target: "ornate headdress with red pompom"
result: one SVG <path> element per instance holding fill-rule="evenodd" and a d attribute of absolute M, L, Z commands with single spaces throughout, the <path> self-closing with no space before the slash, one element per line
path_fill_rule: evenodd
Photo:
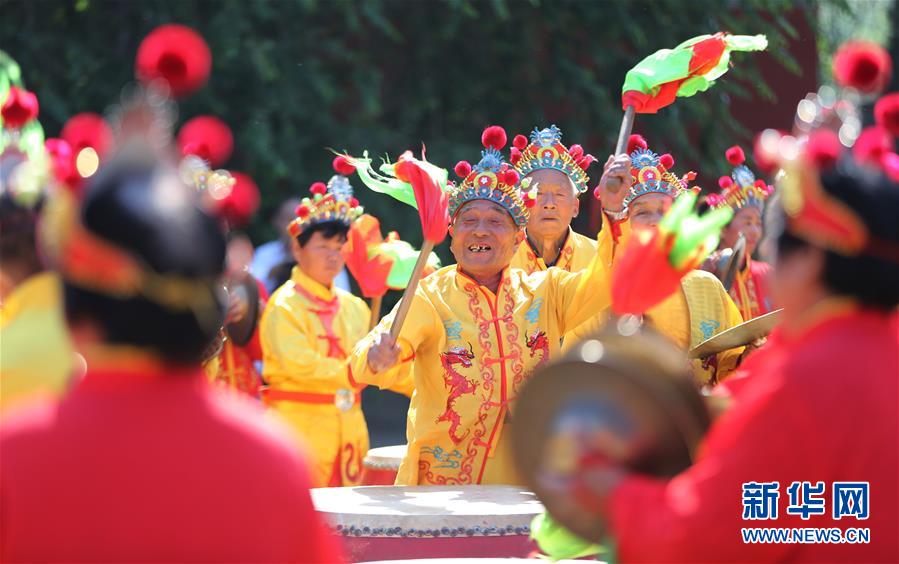
<path fill-rule="evenodd" d="M 304 197 L 295 210 L 296 217 L 288 226 L 288 232 L 293 237 L 297 237 L 306 229 L 317 224 L 327 222 L 339 222 L 348 226 L 364 212 L 363 208 L 355 197 L 347 175 L 351 174 L 355 169 L 345 156 L 337 156 L 332 163 L 336 173 L 327 183 L 319 182 L 313 183 L 310 187 L 311 197 Z"/>
<path fill-rule="evenodd" d="M 633 184 L 624 199 L 624 206 L 628 207 L 633 201 L 641 196 L 652 193 L 664 194 L 675 198 L 686 190 L 698 191 L 698 188 L 690 188 L 689 184 L 696 176 L 695 172 L 690 172 L 679 178 L 669 170 L 674 166 L 674 158 L 667 153 L 660 156 L 648 149 L 641 136 L 637 139 L 632 139 L 633 145 L 629 142 L 629 146 L 637 147 L 630 155 Z"/>
<path fill-rule="evenodd" d="M 502 206 L 511 216 L 517 226 L 522 229 L 527 223 L 529 215 L 528 208 L 533 206 L 536 200 L 536 195 L 534 189 L 523 193 L 522 189 L 531 185 L 529 181 L 523 187 L 518 171 L 503 160 L 501 150 L 506 146 L 507 138 L 505 130 L 498 126 L 490 126 L 482 133 L 482 143 L 484 147 L 481 160 L 474 166 L 466 161 L 461 161 L 455 165 L 454 171 L 462 181 L 459 185 L 450 187 L 448 209 L 450 217 L 454 218 L 459 209 L 466 203 L 475 200 L 489 200 Z"/>
<path fill-rule="evenodd" d="M 725 154 L 727 160 L 734 167 L 730 176 L 721 176 L 718 181 L 721 192 L 717 194 L 710 194 L 706 199 L 706 203 L 712 208 L 729 207 L 735 212 L 749 205 L 764 210 L 765 202 L 773 192 L 773 187 L 769 185 L 762 179 L 756 179 L 755 175 L 745 164 L 745 154 L 742 148 L 736 145 L 729 148 Z"/>
<path fill-rule="evenodd" d="M 522 177 L 537 170 L 548 169 L 558 170 L 569 176 L 579 193 L 586 192 L 589 180 L 586 171 L 596 159 L 593 155 L 586 154 L 582 146 L 577 144 L 567 147 L 561 142 L 562 132 L 556 125 L 541 130 L 536 128 L 530 135 L 529 143 L 525 135 L 517 135 L 513 140 L 513 147 L 511 151 L 510 162 Z M 505 132 L 502 137 L 505 143 Z"/>

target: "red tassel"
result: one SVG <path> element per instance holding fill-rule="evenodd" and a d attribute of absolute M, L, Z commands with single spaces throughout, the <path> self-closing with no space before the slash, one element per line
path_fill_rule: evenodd
<path fill-rule="evenodd" d="M 8 95 L 0 110 L 0 114 L 3 118 L 3 126 L 7 128 L 14 129 L 20 128 L 38 116 L 39 110 L 39 104 L 36 95 L 24 89 L 13 86 L 9 88 Z"/>
<path fill-rule="evenodd" d="M 674 165 L 674 158 L 669 152 L 660 156 L 660 164 L 666 171 L 671 169 Z"/>
<path fill-rule="evenodd" d="M 481 140 L 484 147 L 491 147 L 497 150 L 502 150 L 505 146 L 507 142 L 507 136 L 505 130 L 500 126 L 493 125 L 495 126 L 490 126 L 485 129 L 482 134 Z"/>
<path fill-rule="evenodd" d="M 455 165 L 454 170 L 455 174 L 460 178 L 464 180 L 471 172 L 472 169 L 471 164 L 466 161 L 460 161 Z"/>
<path fill-rule="evenodd" d="M 874 110 L 875 119 L 877 124 L 889 131 L 894 137 L 899 137 L 899 92 L 895 92 L 884 96 L 876 103 Z"/>
<path fill-rule="evenodd" d="M 521 134 L 517 134 L 513 139 L 513 147 L 519 151 L 523 151 L 527 147 L 528 143 L 527 137 Z"/>
<path fill-rule="evenodd" d="M 733 181 L 731 177 L 727 176 L 721 176 L 718 181 L 719 187 L 723 190 L 728 188 L 733 185 Z"/>
<path fill-rule="evenodd" d="M 310 192 L 314 195 L 319 194 L 317 195 L 322 195 L 326 194 L 327 190 L 327 185 L 323 182 L 314 182 L 310 187 Z"/>
<path fill-rule="evenodd" d="M 169 85 L 174 96 L 183 97 L 193 93 L 205 84 L 210 74 L 212 57 L 208 46 L 203 38 L 194 30 L 186 26 L 175 24 L 168 24 L 157 27 L 142 41 L 138 49 L 136 61 L 136 72 L 138 79 L 146 83 L 158 78 L 165 80 Z"/>
<path fill-rule="evenodd" d="M 628 156 L 638 149 L 647 149 L 648 145 L 646 140 L 641 135 L 637 134 L 633 134 L 628 138 L 627 151 Z"/>
<path fill-rule="evenodd" d="M 837 50 L 833 60 L 833 72 L 836 82 L 844 87 L 850 87 L 865 93 L 876 93 L 882 91 L 890 79 L 892 72 L 892 62 L 889 54 L 884 48 L 877 44 L 869 41 L 851 41 L 844 44 Z"/>
<path fill-rule="evenodd" d="M 221 120 L 213 116 L 199 116 L 190 120 L 183 125 L 178 133 L 177 140 L 182 156 L 195 155 L 209 162 L 210 166 L 214 168 L 223 165 L 231 156 L 233 149 L 233 136 L 229 127 Z"/>
<path fill-rule="evenodd" d="M 597 160 L 593 155 L 586 155 L 577 162 L 578 166 L 583 170 L 587 171 L 586 170 L 591 164 Z"/>
<path fill-rule="evenodd" d="M 736 145 L 727 149 L 725 155 L 727 160 L 731 165 L 736 166 L 743 164 L 745 161 L 745 154 L 742 148 Z"/>
<path fill-rule="evenodd" d="M 352 175 L 355 171 L 355 167 L 348 161 L 346 157 L 342 155 L 337 155 L 332 162 L 332 166 L 337 173 L 344 176 L 348 176 Z"/>
<path fill-rule="evenodd" d="M 445 239 L 449 223 L 448 208 L 448 196 L 425 170 L 411 158 L 411 152 L 406 152 L 400 158 L 395 166 L 399 176 L 404 176 L 412 186 L 420 217 L 424 239 L 437 245 Z"/>

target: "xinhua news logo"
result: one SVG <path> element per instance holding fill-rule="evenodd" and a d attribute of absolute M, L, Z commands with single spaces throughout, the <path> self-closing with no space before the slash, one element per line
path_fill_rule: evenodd
<path fill-rule="evenodd" d="M 835 521 L 846 520 L 862 521 L 868 519 L 870 512 L 870 487 L 868 482 L 832 482 L 829 497 L 825 482 L 793 481 L 784 490 L 789 499 L 785 512 L 789 515 L 798 516 L 803 520 L 827 514 L 829 502 L 830 517 Z M 805 543 L 809 544 L 870 543 L 870 528 L 798 528 L 752 527 L 741 529 L 743 543 L 775 543 L 792 544 Z M 742 520 L 747 521 L 773 521 L 778 519 L 781 491 L 780 482 L 746 482 L 742 484 Z"/>

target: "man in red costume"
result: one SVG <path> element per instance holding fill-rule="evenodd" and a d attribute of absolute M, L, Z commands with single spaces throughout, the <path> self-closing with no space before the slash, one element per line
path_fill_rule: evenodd
<path fill-rule="evenodd" d="M 767 346 L 744 363 L 747 376 L 734 398 L 733 406 L 713 426 L 694 465 L 669 481 L 632 474 L 606 463 L 585 468 L 583 481 L 591 495 L 578 495 L 578 502 L 605 516 L 620 558 L 625 561 L 899 561 L 899 444 L 897 410 L 899 375 L 899 222 L 899 187 L 877 171 L 863 169 L 847 156 L 839 156 L 840 142 L 833 133 L 823 132 L 809 139 L 807 154 L 784 167 L 788 174 L 782 186 L 785 213 L 775 213 L 783 225 L 774 229 L 778 251 L 772 282 L 775 297 L 784 308 L 782 325 L 771 337 Z M 789 529 L 794 542 L 752 543 L 745 530 L 761 528 Z M 808 528 L 824 529 L 827 541 L 797 542 Z M 862 538 L 868 542 L 841 542 Z"/>
<path fill-rule="evenodd" d="M 73 336 L 89 367 L 86 376 L 59 405 L 39 405 L 5 420 L 0 438 L 0 561 L 253 561 L 333 561 L 341 558 L 312 507 L 307 467 L 283 429 L 265 418 L 261 409 L 242 397 L 215 393 L 201 373 L 200 356 L 222 321 L 223 299 L 217 289 L 225 255 L 224 238 L 213 220 L 198 209 L 194 194 L 173 170 L 147 159 L 154 149 L 143 145 L 126 147 L 91 180 L 80 209 L 59 199 L 48 213 L 47 251 L 61 272 L 65 288 L 66 313 Z"/>

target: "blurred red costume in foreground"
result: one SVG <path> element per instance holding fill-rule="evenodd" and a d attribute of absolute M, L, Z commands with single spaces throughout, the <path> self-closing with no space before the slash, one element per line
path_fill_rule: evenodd
<path fill-rule="evenodd" d="M 896 561 L 899 556 L 896 533 L 899 522 L 897 445 L 899 441 L 896 405 L 899 367 L 899 320 L 895 314 L 861 309 L 852 305 L 826 304 L 832 309 L 816 312 L 804 330 L 790 335 L 774 333 L 766 349 L 747 359 L 744 372 L 751 375 L 736 395 L 734 405 L 714 426 L 695 465 L 668 483 L 633 475 L 625 479 L 612 495 L 610 516 L 619 555 L 623 561 L 728 561 L 738 558 L 749 561 L 801 560 L 806 561 Z M 739 530 L 745 527 L 846 527 L 871 528 L 871 544 L 744 544 Z M 831 484 L 835 481 L 866 481 L 870 483 L 870 517 L 864 521 L 849 518 L 833 521 Z M 744 522 L 740 501 L 743 482 L 780 482 L 777 520 Z M 786 513 L 789 484 L 800 480 L 825 482 L 825 514 L 805 520 Z M 866 425 L 864 435 L 855 432 L 852 422 L 878 422 Z"/>
<path fill-rule="evenodd" d="M 78 387 L 57 406 L 37 406 L 5 422 L 0 435 L 3 527 L 0 558 L 4 561 L 43 560 L 94 561 L 127 559 L 147 561 L 340 561 L 339 552 L 314 511 L 309 494 L 308 471 L 283 430 L 263 419 L 262 409 L 241 398 L 213 392 L 198 368 L 177 373 L 147 359 L 127 354 L 106 365 L 92 361 L 92 368 Z"/>

